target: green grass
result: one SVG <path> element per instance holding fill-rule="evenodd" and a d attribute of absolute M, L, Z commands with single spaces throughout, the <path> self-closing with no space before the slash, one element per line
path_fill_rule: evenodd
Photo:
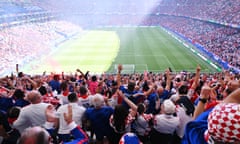
<path fill-rule="evenodd" d="M 75 72 L 76 68 L 80 68 L 84 72 L 88 70 L 95 73 L 110 72 L 114 72 L 114 65 L 121 63 L 122 64 L 130 64 L 135 65 L 135 72 L 142 72 L 146 70 L 154 72 L 160 72 L 165 70 L 166 68 L 171 67 L 173 71 L 179 71 L 184 70 L 191 71 L 195 71 L 196 66 L 199 64 L 204 72 L 214 72 L 218 71 L 209 64 L 201 59 L 177 41 L 159 27 L 120 27 L 118 28 L 103 28 L 89 31 L 59 46 L 58 49 L 49 56 L 41 60 L 39 65 L 36 69 L 31 69 L 31 72 L 40 73 L 44 71 L 51 72 L 59 72 L 64 71 L 68 73 L 71 72 Z"/>

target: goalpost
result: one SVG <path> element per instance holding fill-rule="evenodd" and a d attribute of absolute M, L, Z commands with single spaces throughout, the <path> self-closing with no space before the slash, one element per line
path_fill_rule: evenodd
<path fill-rule="evenodd" d="M 124 74 L 131 74 L 135 73 L 135 65 L 133 64 L 122 64 L 123 69 L 121 73 Z M 116 64 L 115 63 L 114 68 L 115 73 L 117 73 L 118 69 L 118 64 Z"/>

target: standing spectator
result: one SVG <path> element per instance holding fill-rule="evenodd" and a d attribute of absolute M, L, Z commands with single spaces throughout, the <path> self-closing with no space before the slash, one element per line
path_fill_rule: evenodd
<path fill-rule="evenodd" d="M 215 106 L 215 107 L 211 112 L 208 117 L 208 129 L 205 133 L 205 137 L 208 142 L 219 143 L 233 143 L 235 144 L 240 143 L 240 128 L 239 130 L 240 120 L 239 122 L 240 114 L 239 110 L 240 106 L 240 97 L 239 99 L 240 91 L 240 87 L 233 92 L 225 99 L 224 98 L 223 102 Z"/>
<path fill-rule="evenodd" d="M 88 87 L 89 90 L 91 95 L 93 95 L 97 93 L 98 84 L 98 80 L 96 75 L 91 76 L 91 80 L 89 80 L 88 75 L 89 75 L 89 71 L 88 70 L 84 76 L 83 72 L 79 69 L 77 69 L 77 72 L 81 73 L 81 74 L 85 79 L 87 83 Z"/>
<path fill-rule="evenodd" d="M 17 141 L 20 136 L 20 134 L 18 130 L 11 128 L 10 124 L 8 123 L 6 114 L 4 112 L 0 111 L 0 137 L 2 137 L 2 139 L 1 144 L 16 144 Z"/>
<path fill-rule="evenodd" d="M 137 111 L 138 112 L 136 118 L 134 122 L 135 124 L 136 133 L 140 140 L 144 143 L 148 141 L 149 140 L 149 136 L 151 129 L 150 121 L 151 123 L 153 116 L 152 114 L 146 114 L 145 115 L 146 107 L 143 103 L 139 103 L 141 104 L 138 104 Z"/>
<path fill-rule="evenodd" d="M 121 96 L 123 100 L 127 103 L 130 108 L 129 111 L 125 106 L 121 105 L 117 105 L 114 110 L 114 113 L 111 115 L 110 120 L 110 124 L 111 126 L 114 130 L 114 142 L 112 143 L 118 143 L 123 134 L 124 134 L 131 131 L 131 125 L 133 121 L 135 118 L 137 111 L 137 106 L 130 100 L 119 90 L 118 91 L 118 95 Z"/>
<path fill-rule="evenodd" d="M 110 142 L 113 137 L 112 135 L 113 131 L 109 124 L 109 119 L 110 117 L 113 113 L 113 108 L 108 106 L 104 106 L 104 97 L 100 94 L 95 94 L 91 100 L 94 107 L 88 108 L 85 113 L 85 115 L 86 119 L 90 122 L 90 126 L 95 134 L 96 135 L 96 139 L 98 144 L 102 144 L 103 142 L 104 137 L 106 137 Z"/>
<path fill-rule="evenodd" d="M 68 98 L 67 98 L 70 93 L 69 90 L 69 86 L 67 81 L 65 81 L 60 84 L 60 88 L 61 92 L 58 96 L 59 99 L 61 104 L 65 104 L 69 103 Z"/>
<path fill-rule="evenodd" d="M 142 144 L 142 143 L 139 139 L 135 133 L 127 132 L 129 133 L 124 134 L 121 138 L 119 142 L 119 144 Z"/>
<path fill-rule="evenodd" d="M 72 129 L 68 129 L 68 125 L 64 119 L 64 114 L 65 112 L 66 114 L 68 105 L 71 105 L 72 107 L 72 111 L 73 113 L 72 118 L 73 120 L 77 125 L 82 127 L 82 118 L 84 113 L 86 109 L 83 107 L 78 105 L 78 98 L 76 94 L 77 93 L 72 93 L 68 95 L 68 98 L 69 104 L 66 104 L 59 107 L 56 113 L 56 114 L 59 119 L 59 127 L 58 132 L 60 140 L 61 141 L 66 142 L 70 141 L 70 130 Z"/>
<path fill-rule="evenodd" d="M 78 97 L 79 101 L 79 105 L 81 105 L 85 107 L 86 108 L 90 107 L 91 104 L 90 103 L 91 100 L 90 99 L 91 96 L 88 95 L 88 92 L 86 87 L 84 86 L 80 86 L 79 89 L 79 99 Z"/>
<path fill-rule="evenodd" d="M 51 85 L 52 91 L 57 91 L 58 94 L 60 94 L 60 81 L 59 83 L 60 78 L 59 75 L 54 75 L 53 78 L 49 83 L 50 87 Z"/>
<path fill-rule="evenodd" d="M 20 112 L 19 116 L 15 122 L 13 123 L 13 127 L 17 129 L 21 132 L 25 129 L 32 126 L 41 126 L 45 123 L 46 119 L 45 112 L 46 109 L 49 104 L 43 103 L 42 102 L 41 95 L 38 91 L 34 90 L 28 93 L 30 94 L 27 95 L 27 99 L 31 104 L 27 106 L 22 108 Z"/>
<path fill-rule="evenodd" d="M 30 104 L 29 101 L 28 101 L 24 99 L 25 95 L 25 94 L 22 90 L 18 89 L 16 89 L 13 94 L 13 96 L 12 96 L 15 101 L 14 106 L 17 106 L 22 107 L 26 106 Z"/>
<path fill-rule="evenodd" d="M 51 131 L 50 133 L 52 127 L 51 127 L 53 120 L 54 122 L 55 117 L 54 116 L 53 109 L 50 105 L 50 107 L 47 107 L 46 112 L 45 110 L 47 120 L 45 124 L 45 129 L 43 127 L 37 126 L 32 127 L 28 128 L 23 131 L 21 136 L 18 141 L 18 144 L 52 144 L 52 142 Z M 72 141 L 64 144 L 88 144 L 88 138 L 85 132 L 76 124 L 72 118 L 73 114 L 71 105 L 68 105 L 66 114 L 65 112 L 64 115 L 64 119 L 67 124 L 68 128 L 69 129 L 70 129 L 71 134 L 73 137 Z M 48 131 L 46 131 L 47 128 Z"/>

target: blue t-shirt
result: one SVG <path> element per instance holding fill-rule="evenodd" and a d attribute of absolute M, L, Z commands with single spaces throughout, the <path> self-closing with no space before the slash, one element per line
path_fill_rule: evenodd
<path fill-rule="evenodd" d="M 113 133 L 113 129 L 111 127 L 109 123 L 109 119 L 111 115 L 112 115 L 114 111 L 113 108 L 105 106 L 99 109 L 92 108 L 88 108 L 85 113 L 86 118 L 91 121 L 91 126 L 93 130 L 96 135 L 96 137 L 98 140 L 102 140 L 104 136 L 109 136 Z"/>
<path fill-rule="evenodd" d="M 164 90 L 161 96 L 160 94 L 159 97 L 161 100 L 161 102 L 169 98 L 170 94 L 170 91 L 166 90 Z"/>
<path fill-rule="evenodd" d="M 3 112 L 7 112 L 7 110 L 11 108 L 12 106 L 13 108 L 14 102 L 13 104 L 13 99 L 12 98 L 0 97 L 0 110 L 5 111 Z"/>
<path fill-rule="evenodd" d="M 204 112 L 199 115 L 195 120 L 190 122 L 186 125 L 185 132 L 184 136 L 182 140 L 182 144 L 207 144 L 207 143 L 204 138 L 204 134 L 208 127 L 207 128 L 208 124 L 207 121 L 209 113 L 211 112 L 213 108 L 211 108 Z"/>
<path fill-rule="evenodd" d="M 155 111 L 156 102 L 158 95 L 155 93 L 151 93 L 147 98 L 148 102 L 148 106 L 146 112 L 147 114 L 152 113 L 156 112 Z"/>

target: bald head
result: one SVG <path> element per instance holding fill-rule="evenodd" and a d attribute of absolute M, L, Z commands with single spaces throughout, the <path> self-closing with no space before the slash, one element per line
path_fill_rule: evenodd
<path fill-rule="evenodd" d="M 229 80 L 228 86 L 230 89 L 234 91 L 235 90 L 240 87 L 239 81 L 235 80 L 231 80 L 230 82 Z"/>
<path fill-rule="evenodd" d="M 162 95 L 164 90 L 165 89 L 161 86 L 157 88 L 157 91 L 158 95 Z"/>
<path fill-rule="evenodd" d="M 27 96 L 27 99 L 30 103 L 35 104 L 42 102 L 41 101 L 41 95 L 38 91 L 34 90 L 30 92 L 29 92 Z"/>
<path fill-rule="evenodd" d="M 18 141 L 18 144 L 49 144 L 50 142 L 50 136 L 46 130 L 41 127 L 37 126 L 35 127 L 31 127 L 24 130 L 21 136 Z"/>
<path fill-rule="evenodd" d="M 235 80 L 232 80 L 228 82 L 227 85 L 227 89 L 226 90 L 228 94 L 229 94 L 239 88 L 240 88 L 240 86 L 239 81 Z"/>

